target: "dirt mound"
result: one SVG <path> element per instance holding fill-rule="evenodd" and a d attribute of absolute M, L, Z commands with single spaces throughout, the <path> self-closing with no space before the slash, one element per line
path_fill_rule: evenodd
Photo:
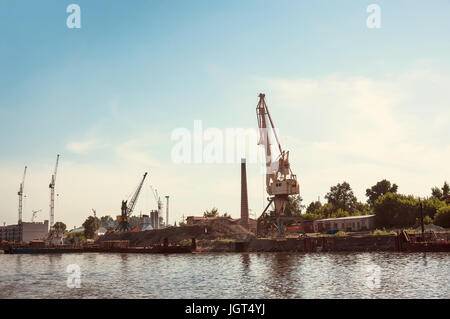
<path fill-rule="evenodd" d="M 109 240 L 130 240 L 130 246 L 149 246 L 153 244 L 163 243 L 164 238 L 168 238 L 169 243 L 179 243 L 185 240 L 190 240 L 194 238 L 197 240 L 205 239 L 212 240 L 221 238 L 232 239 L 248 239 L 254 237 L 253 233 L 248 231 L 240 225 L 230 220 L 214 220 L 195 225 L 179 227 L 172 227 L 165 229 L 144 231 L 140 232 L 110 232 L 100 237 L 97 241 L 98 242 Z"/>

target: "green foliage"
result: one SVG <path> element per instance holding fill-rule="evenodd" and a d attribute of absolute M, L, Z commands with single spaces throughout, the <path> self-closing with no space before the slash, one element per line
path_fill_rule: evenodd
<path fill-rule="evenodd" d="M 444 184 L 442 188 L 443 197 L 445 197 L 442 199 L 446 199 L 449 195 L 450 197 L 450 187 L 448 183 L 446 182 L 444 182 Z"/>
<path fill-rule="evenodd" d="M 288 201 L 285 210 L 285 215 L 288 216 L 300 216 L 303 208 L 305 207 L 302 204 L 303 198 L 299 195 L 293 195 L 295 196 L 290 196 L 288 197 Z"/>
<path fill-rule="evenodd" d="M 432 198 L 437 199 L 443 199 L 443 194 L 441 190 L 437 187 L 434 187 L 430 190 L 432 190 Z"/>
<path fill-rule="evenodd" d="M 98 218 L 97 217 L 89 216 L 82 225 L 83 226 L 85 230 L 84 231 L 85 237 L 89 239 L 93 239 L 95 236 L 100 226 L 100 222 Z"/>
<path fill-rule="evenodd" d="M 374 204 L 375 220 L 378 227 L 386 227 L 390 228 L 397 227 L 405 227 L 414 225 L 419 213 L 418 202 L 413 196 L 407 196 L 398 194 L 388 193 L 381 196 L 376 200 Z"/>
<path fill-rule="evenodd" d="M 429 216 L 432 220 L 433 219 L 439 208 L 446 206 L 445 202 L 441 200 L 433 198 L 430 198 L 423 201 L 422 200 L 423 205 L 423 209 L 424 217 L 425 219 L 425 216 Z M 420 205 L 420 202 L 417 204 Z"/>
<path fill-rule="evenodd" d="M 386 230 L 384 227 L 383 229 L 379 230 L 381 229 L 376 229 L 371 233 L 374 235 L 387 235 L 394 234 L 394 235 L 397 234 L 393 231 L 386 231 Z"/>
<path fill-rule="evenodd" d="M 444 184 L 442 188 L 441 189 L 438 187 L 434 187 L 430 190 L 432 190 L 432 198 L 444 201 L 450 196 L 450 187 L 448 183 L 446 182 L 444 182 Z"/>
<path fill-rule="evenodd" d="M 382 227 L 408 227 L 417 225 L 417 220 L 420 220 L 420 205 L 422 202 L 423 208 L 424 220 L 431 223 L 435 217 L 438 210 L 443 207 L 447 206 L 442 200 L 430 198 L 422 201 L 414 197 L 398 194 L 388 193 L 383 195 L 376 200 L 374 206 L 374 210 L 376 217 L 377 226 Z"/>
<path fill-rule="evenodd" d="M 203 213 L 203 217 L 224 217 L 231 218 L 231 215 L 227 214 L 229 213 L 225 213 L 222 215 L 220 215 L 218 209 L 215 207 L 208 211 L 208 210 Z"/>
<path fill-rule="evenodd" d="M 391 185 L 390 181 L 389 181 L 385 179 L 383 180 L 378 182 L 373 186 L 369 189 L 366 189 L 366 195 L 368 198 L 367 203 L 368 201 L 369 205 L 373 206 L 376 200 L 381 196 L 389 192 L 392 193 L 396 193 L 398 188 L 399 187 L 395 184 Z"/>
<path fill-rule="evenodd" d="M 109 215 L 105 216 L 102 216 L 100 219 L 100 227 L 103 227 L 108 230 L 114 230 L 116 227 L 114 219 L 110 216 Z"/>
<path fill-rule="evenodd" d="M 308 206 L 306 210 L 306 213 L 310 213 L 310 214 L 315 212 L 316 210 L 320 209 L 320 208 L 322 205 L 320 201 L 314 201 L 316 202 L 311 202 Z"/>
<path fill-rule="evenodd" d="M 439 208 L 435 216 L 434 220 L 434 224 L 446 228 L 450 228 L 450 205 L 446 205 Z"/>
<path fill-rule="evenodd" d="M 79 231 L 81 232 L 77 232 L 73 233 L 74 232 L 68 233 L 67 238 L 69 242 L 73 244 L 73 243 L 77 242 L 80 243 L 85 241 L 84 231 Z"/>
<path fill-rule="evenodd" d="M 424 219 L 424 224 L 426 225 L 431 224 L 433 223 L 433 219 L 429 216 L 425 216 Z"/>
<path fill-rule="evenodd" d="M 203 217 L 218 217 L 219 215 L 218 209 L 214 207 L 210 211 L 206 211 L 203 213 Z"/>
<path fill-rule="evenodd" d="M 330 204 L 338 209 L 341 209 L 348 212 L 353 213 L 356 208 L 357 199 L 354 195 L 349 183 L 345 182 L 341 183 L 331 187 L 329 192 L 324 196 L 328 200 L 328 204 Z"/>
<path fill-rule="evenodd" d="M 54 229 L 57 235 L 59 235 L 64 234 L 64 233 L 66 230 L 66 224 L 62 222 L 56 222 L 53 227 L 54 227 Z"/>
<path fill-rule="evenodd" d="M 348 234 L 346 232 L 342 231 L 338 231 L 338 232 L 333 235 L 336 236 L 347 236 Z"/>

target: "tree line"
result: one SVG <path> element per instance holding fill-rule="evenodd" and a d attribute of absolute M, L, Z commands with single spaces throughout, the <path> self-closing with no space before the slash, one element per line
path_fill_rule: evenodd
<path fill-rule="evenodd" d="M 374 214 L 377 227 L 396 228 L 416 226 L 420 223 L 421 209 L 422 209 L 425 223 L 438 225 L 446 228 L 450 228 L 450 187 L 446 181 L 442 187 L 432 187 L 430 196 L 422 199 L 411 195 L 398 194 L 398 186 L 385 179 L 366 189 L 366 195 L 367 199 L 366 203 L 359 201 L 354 194 L 348 182 L 343 182 L 331 187 L 329 192 L 325 196 L 327 202 L 323 204 L 319 201 L 313 201 L 307 207 L 302 204 L 303 199 L 300 195 L 290 196 L 285 213 L 289 216 L 300 216 L 309 220 L 363 215 Z"/>

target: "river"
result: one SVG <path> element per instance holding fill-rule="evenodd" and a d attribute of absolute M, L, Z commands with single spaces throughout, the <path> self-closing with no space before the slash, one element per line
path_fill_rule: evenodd
<path fill-rule="evenodd" d="M 229 298 L 233 299 L 248 298 L 450 298 L 450 253 L 381 253 L 216 253 L 185 255 L 101 254 L 97 253 L 40 255 L 10 255 L 0 254 L 0 298 L 198 298 Z M 77 282 L 72 278 L 79 278 L 80 288 L 72 288 Z M 76 272 L 66 272 L 79 270 L 79 277 Z"/>

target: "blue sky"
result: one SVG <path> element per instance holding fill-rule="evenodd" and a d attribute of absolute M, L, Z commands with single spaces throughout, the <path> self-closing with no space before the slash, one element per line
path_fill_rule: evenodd
<path fill-rule="evenodd" d="M 182 215 L 198 214 L 214 205 L 236 217 L 239 213 L 239 167 L 231 165 L 170 165 L 171 133 L 177 127 L 192 128 L 194 120 L 202 120 L 205 127 L 256 127 L 255 109 L 259 92 L 264 92 L 276 124 L 280 127 L 283 146 L 291 151 L 293 167 L 300 180 L 302 194 L 307 203 L 326 193 L 331 185 L 349 180 L 360 200 L 365 201 L 364 190 L 386 176 L 400 185 L 399 191 L 425 196 L 431 187 L 449 179 L 448 157 L 449 153 L 449 96 L 448 92 L 450 44 L 448 40 L 450 3 L 445 1 L 197 1 L 40 1 L 0 0 L 0 146 L 2 219 L 10 224 L 16 220 L 17 190 L 24 164 L 29 166 L 29 190 L 24 217 L 34 209 L 48 210 L 48 183 L 56 153 L 61 153 L 59 213 L 70 226 L 79 225 L 94 205 L 99 214 L 118 214 L 120 197 L 132 191 L 143 171 L 150 170 L 150 183 L 173 197 L 173 213 L 176 220 Z M 260 212 L 263 195 L 260 179 L 250 168 L 250 184 L 256 189 L 249 195 L 250 206 Z M 370 29 L 366 27 L 367 5 L 377 3 L 381 9 L 381 29 Z M 66 8 L 72 2 L 81 7 L 81 29 L 68 29 Z M 149 194 L 139 209 L 146 210 L 152 205 Z"/>

